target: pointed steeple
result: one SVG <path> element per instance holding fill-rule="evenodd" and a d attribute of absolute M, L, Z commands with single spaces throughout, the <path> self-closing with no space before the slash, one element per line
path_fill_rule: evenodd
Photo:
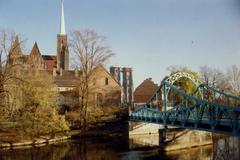
<path fill-rule="evenodd" d="M 63 0 L 61 0 L 61 22 L 60 31 L 60 35 L 66 35 L 65 27 L 65 23 L 64 12 L 64 6 L 63 2 L 64 4 Z"/>
<path fill-rule="evenodd" d="M 60 32 L 57 36 L 57 69 L 60 70 L 60 69 L 67 70 L 69 69 L 69 58 L 68 43 L 67 36 L 65 28 L 64 10 L 64 6 L 63 1 L 65 0 L 61 0 L 61 21 Z"/>

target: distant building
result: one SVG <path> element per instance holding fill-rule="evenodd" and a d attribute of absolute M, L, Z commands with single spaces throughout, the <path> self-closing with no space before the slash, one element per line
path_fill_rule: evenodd
<path fill-rule="evenodd" d="M 30 68 L 35 68 L 41 70 L 52 70 L 55 66 L 56 68 L 56 56 L 46 55 L 42 55 L 39 49 L 37 42 L 36 41 L 30 53 L 28 54 L 23 54 L 22 49 L 21 51 L 19 39 L 17 36 L 16 38 L 11 49 L 9 53 L 10 55 L 10 63 L 13 65 L 17 64 L 21 64 L 25 69 Z"/>
<path fill-rule="evenodd" d="M 93 71 L 93 75 L 91 78 L 91 82 L 89 87 L 91 88 L 91 92 L 89 96 L 90 105 L 93 106 L 97 107 L 116 106 L 120 106 L 121 102 L 121 86 L 112 76 L 102 65 L 97 65 L 95 69 Z M 61 105 L 69 108 L 73 108 L 78 105 L 79 100 L 77 87 L 79 82 L 78 80 L 81 75 L 79 70 L 67 70 L 69 71 L 62 70 L 62 73 L 56 73 L 56 70 L 53 70 L 54 79 L 56 84 L 57 84 L 59 92 L 61 93 L 60 101 Z"/>
<path fill-rule="evenodd" d="M 158 88 L 158 85 L 153 82 L 152 79 L 153 78 L 149 78 L 145 80 L 135 89 L 134 94 L 134 103 L 138 105 L 143 104 L 145 104 L 149 98 L 153 95 Z"/>
<path fill-rule="evenodd" d="M 42 57 L 44 61 L 44 68 L 47 70 L 54 70 L 52 69 L 57 68 L 57 57 L 52 55 L 43 55 Z"/>
<path fill-rule="evenodd" d="M 60 93 L 60 105 L 69 108 L 76 106 L 79 101 L 79 94 L 77 94 L 78 89 L 77 88 L 79 82 L 79 78 L 81 75 L 79 70 L 69 70 L 69 54 L 67 36 L 65 30 L 64 13 L 63 4 L 62 0 L 62 4 L 61 25 L 60 32 L 57 36 L 57 51 L 56 55 L 43 55 L 40 51 L 37 43 L 35 42 L 34 46 L 29 54 L 23 54 L 20 46 L 20 42 L 17 36 L 15 40 L 9 53 L 10 59 L 10 63 L 13 65 L 17 64 L 21 64 L 21 68 L 26 71 L 30 68 L 35 68 L 41 75 L 41 72 L 47 72 L 52 75 L 55 82 Z M 92 105 L 97 106 L 120 106 L 121 100 L 121 92 L 122 88 L 120 83 L 120 79 L 117 78 L 118 75 L 110 74 L 101 64 L 95 67 L 91 81 L 92 88 L 90 96 L 90 100 Z M 21 71 L 15 71 L 19 73 Z M 116 74 L 120 74 L 120 72 Z"/>
<path fill-rule="evenodd" d="M 92 96 L 92 99 L 95 105 L 97 104 L 101 106 L 112 106 L 117 104 L 119 107 L 121 104 L 121 91 L 122 87 L 120 83 L 114 78 L 113 77 L 102 65 L 98 65 L 94 70 L 92 80 L 92 86 L 94 93 Z"/>

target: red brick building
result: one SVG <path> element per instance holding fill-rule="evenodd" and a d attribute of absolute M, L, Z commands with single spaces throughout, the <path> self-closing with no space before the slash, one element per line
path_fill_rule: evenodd
<path fill-rule="evenodd" d="M 135 89 L 134 94 L 134 103 L 137 104 L 141 104 L 146 103 L 147 100 L 154 94 L 158 87 L 158 85 L 153 82 L 152 79 L 153 78 L 149 78 L 145 80 Z"/>

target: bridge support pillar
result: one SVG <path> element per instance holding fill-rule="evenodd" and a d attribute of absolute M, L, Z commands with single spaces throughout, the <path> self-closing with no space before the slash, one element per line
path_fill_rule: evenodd
<path fill-rule="evenodd" d="M 164 126 L 164 127 L 158 130 L 159 136 L 159 149 L 160 151 L 164 151 L 166 138 L 167 126 Z"/>

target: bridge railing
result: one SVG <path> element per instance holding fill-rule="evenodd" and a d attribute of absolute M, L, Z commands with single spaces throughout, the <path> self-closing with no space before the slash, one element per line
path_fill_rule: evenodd
<path fill-rule="evenodd" d="M 198 97 L 194 94 L 189 94 L 181 90 L 177 87 L 167 83 L 163 83 L 169 87 L 170 87 L 171 91 L 177 94 L 181 95 L 182 99 L 179 103 L 172 103 L 173 109 L 163 111 L 156 108 L 151 107 L 151 101 L 146 104 L 137 110 L 136 110 L 130 115 L 131 119 L 167 125 L 179 126 L 185 128 L 192 128 L 200 130 L 205 130 L 213 132 L 219 132 L 228 133 L 232 135 L 236 135 L 240 136 L 240 106 L 229 106 L 234 103 L 229 103 L 219 102 L 206 96 Z M 231 96 L 221 91 L 202 85 L 204 92 L 211 96 L 221 95 L 235 101 L 240 101 L 238 97 Z M 165 105 L 169 105 L 169 103 L 165 103 Z M 165 99 L 166 102 L 170 99 Z"/>

